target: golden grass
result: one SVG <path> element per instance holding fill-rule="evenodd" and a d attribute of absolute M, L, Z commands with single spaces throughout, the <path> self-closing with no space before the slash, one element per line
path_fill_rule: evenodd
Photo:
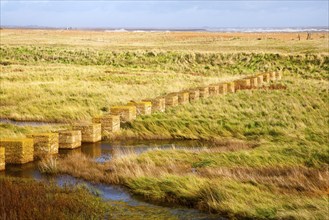
<path fill-rule="evenodd" d="M 45 157 L 40 160 L 38 164 L 39 170 L 43 173 L 52 174 L 56 174 L 58 172 L 57 163 L 57 158 L 52 156 L 48 157 Z"/>
<path fill-rule="evenodd" d="M 71 31 L 59 30 L 26 30 L 4 29 L 0 33 L 2 44 L 9 45 L 62 45 L 70 48 L 83 47 L 105 48 L 108 50 L 152 50 L 156 49 L 189 51 L 192 47 L 194 51 L 199 51 L 204 52 L 208 51 L 233 52 L 239 51 L 250 52 L 261 52 L 265 51 L 270 52 L 300 53 L 302 51 L 308 51 L 328 53 L 324 48 L 328 48 L 328 43 L 329 33 L 312 33 L 312 40 L 306 40 L 306 33 L 215 33 L 193 32 L 152 33 L 124 33 L 70 30 Z M 301 36 L 301 40 L 297 41 L 299 35 Z"/>
<path fill-rule="evenodd" d="M 329 172 L 325 169 L 316 169 L 298 165 L 289 167 L 284 165 L 272 166 L 255 168 L 239 166 L 232 167 L 220 166 L 208 167 L 207 162 L 197 163 L 190 162 L 190 158 L 193 154 L 197 158 L 204 155 L 220 154 L 229 150 L 236 150 L 245 148 L 251 150 L 248 145 L 236 143 L 234 147 L 226 148 L 224 147 L 184 149 L 175 150 L 175 148 L 169 151 L 172 156 L 162 157 L 161 154 L 168 150 L 153 149 L 146 152 L 139 156 L 132 150 L 120 150 L 114 149 L 112 153 L 113 157 L 112 161 L 102 164 L 95 163 L 87 157 L 79 153 L 70 155 L 59 161 L 59 168 L 60 172 L 67 173 L 71 175 L 93 181 L 105 182 L 115 184 L 124 184 L 132 178 L 145 177 L 159 177 L 170 174 L 181 175 L 192 174 L 209 179 L 221 177 L 237 180 L 241 182 L 251 182 L 268 185 L 270 187 L 274 187 L 285 193 L 306 193 L 310 195 L 321 195 L 328 194 L 329 190 Z"/>
<path fill-rule="evenodd" d="M 54 182 L 44 182 L 26 178 L 20 178 L 4 177 L 0 176 L 0 219 L 59 219 L 63 220 L 78 219 L 104 219 L 108 210 L 106 204 L 99 198 L 91 194 L 85 186 L 79 185 L 74 186 L 70 185 L 61 187 L 57 186 Z"/>
<path fill-rule="evenodd" d="M 0 138 L 6 138 L 10 137 L 15 138 L 24 138 L 27 134 L 36 133 L 47 133 L 65 129 L 69 126 L 65 125 L 51 125 L 31 126 L 27 126 L 29 125 L 24 126 L 20 126 L 4 123 L 0 123 Z"/>
<path fill-rule="evenodd" d="M 259 168 L 228 168 L 224 167 L 210 168 L 202 168 L 197 171 L 199 175 L 208 178 L 224 177 L 236 180 L 240 182 L 248 182 L 262 184 L 270 186 L 274 186 L 283 193 L 301 193 L 309 195 L 324 195 L 329 194 L 329 172 L 325 169 L 321 170 L 310 168 L 303 167 L 299 166 L 295 167 L 291 167 L 275 166 L 277 167 Z"/>
<path fill-rule="evenodd" d="M 207 84 L 211 82 L 229 79 L 233 77 L 228 76 L 223 78 L 212 77 L 192 76 L 173 72 L 169 73 L 156 72 L 158 73 L 143 72 L 138 76 L 135 69 L 122 75 L 114 70 L 107 74 L 108 67 L 102 66 L 84 66 L 53 64 L 45 65 L 19 65 L 1 66 L 1 90 L 2 92 L 0 97 L 2 106 L 0 112 L 0 118 L 11 118 L 19 120 L 50 121 L 63 121 L 90 120 L 92 116 L 99 115 L 106 111 L 112 105 L 121 105 L 127 103 L 133 98 L 137 100 L 152 98 L 165 94 L 169 92 L 173 92 L 203 84 Z M 23 72 L 15 72 L 16 69 L 22 69 Z M 58 108 L 58 105 L 63 105 L 63 108 Z M 20 93 L 16 93 L 19 89 Z"/>
<path fill-rule="evenodd" d="M 328 33 L 313 33 L 313 40 L 306 40 L 296 41 L 297 33 L 244 33 L 121 33 L 115 33 L 88 31 L 36 30 L 9 30 L 5 29 L 0 31 L 1 43 L 1 89 L 0 97 L 1 103 L 0 118 L 9 118 L 19 120 L 48 121 L 65 121 L 90 120 L 94 116 L 107 112 L 110 106 L 117 105 L 123 105 L 133 99 L 140 100 L 153 98 L 199 86 L 203 86 L 224 81 L 231 81 L 245 74 L 255 73 L 259 71 L 273 71 L 288 68 L 297 73 L 305 67 L 309 73 L 316 72 L 317 77 L 326 77 L 325 73 L 317 71 L 316 66 L 325 66 L 328 55 Z M 58 109 L 58 105 L 64 106 Z"/>

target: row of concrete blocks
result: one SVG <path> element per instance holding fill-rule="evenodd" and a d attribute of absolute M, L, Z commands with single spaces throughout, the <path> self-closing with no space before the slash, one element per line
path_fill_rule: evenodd
<path fill-rule="evenodd" d="M 264 73 L 251 76 L 231 82 L 215 84 L 210 85 L 168 94 L 154 99 L 147 99 L 137 102 L 132 101 L 124 106 L 114 106 L 110 108 L 110 112 L 102 116 L 93 118 L 92 123 L 73 125 L 71 130 L 59 131 L 56 133 L 45 133 L 28 135 L 27 138 L 19 139 L 4 139 L 0 140 L 0 149 L 0 170 L 4 169 L 6 163 L 20 164 L 29 162 L 49 154 L 57 154 L 59 149 L 73 149 L 81 146 L 82 141 L 91 143 L 100 141 L 102 137 L 106 137 L 120 130 L 120 122 L 129 122 L 134 120 L 139 115 L 148 115 L 154 112 L 163 112 L 168 108 L 195 101 L 201 98 L 205 98 L 222 94 L 233 93 L 237 90 L 249 89 L 261 87 L 265 83 L 272 81 L 280 80 L 282 76 L 280 72 L 273 72 L 271 73 Z"/>
<path fill-rule="evenodd" d="M 257 88 L 262 87 L 264 83 L 269 83 L 277 80 L 281 80 L 282 76 L 282 73 L 280 72 L 271 72 L 269 73 L 264 73 L 246 77 L 243 79 L 237 80 L 235 81 L 236 85 L 235 84 L 236 90 L 250 89 L 254 89 Z"/>
<path fill-rule="evenodd" d="M 152 99 L 146 99 L 136 102 L 132 101 L 123 106 L 114 106 L 110 108 L 110 112 L 103 116 L 94 118 L 92 123 L 101 123 L 102 129 L 102 136 L 104 137 L 108 136 L 112 133 L 120 130 L 120 122 L 123 123 L 135 120 L 138 115 L 148 115 L 155 112 L 164 112 L 168 108 L 173 107 L 195 101 L 201 98 L 205 98 L 222 94 L 233 93 L 237 90 L 250 89 L 261 87 L 264 83 L 268 83 L 271 81 L 281 80 L 282 76 L 280 72 L 273 72 L 269 73 L 264 73 L 246 77 L 232 82 L 228 82 L 208 85 L 210 86 L 201 87 L 168 94 L 166 96 L 162 96 Z"/>
<path fill-rule="evenodd" d="M 280 72 L 273 72 L 269 73 L 264 73 L 246 77 L 242 79 L 236 80 L 232 82 L 228 82 L 208 85 L 210 86 L 201 87 L 168 94 L 165 96 L 158 97 L 153 99 L 147 99 L 137 102 L 133 101 L 124 106 L 114 106 L 110 108 L 110 113 L 103 117 L 107 118 L 116 116 L 120 116 L 119 120 L 116 124 L 120 124 L 120 122 L 127 122 L 135 120 L 137 115 L 148 115 L 152 113 L 157 111 L 164 112 L 168 108 L 177 106 L 181 104 L 184 104 L 198 100 L 200 98 L 206 98 L 210 96 L 215 96 L 220 94 L 233 93 L 237 90 L 249 89 L 261 87 L 264 83 L 268 83 L 272 81 L 280 80 L 282 76 Z M 110 129 L 104 133 L 110 133 L 120 129 L 120 127 L 114 130 L 110 126 L 106 126 Z M 102 124 L 102 130 L 106 122 L 96 121 Z"/>
<path fill-rule="evenodd" d="M 27 163 L 45 156 L 50 155 L 58 154 L 59 149 L 74 149 L 80 147 L 83 142 L 92 143 L 97 142 L 101 140 L 101 123 L 94 123 L 92 124 L 84 124 L 72 125 L 72 128 L 68 130 L 64 130 L 51 133 L 37 133 L 28 135 L 24 138 L 14 138 L 0 139 L 0 170 L 5 170 L 5 164 L 22 164 Z"/>

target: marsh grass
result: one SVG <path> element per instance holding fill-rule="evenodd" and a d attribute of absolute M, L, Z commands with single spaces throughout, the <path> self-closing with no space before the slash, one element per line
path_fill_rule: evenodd
<path fill-rule="evenodd" d="M 104 72 L 109 68 L 104 66 L 92 66 L 60 65 L 56 64 L 48 65 L 47 64 L 40 66 L 32 66 L 34 65 L 23 66 L 25 72 L 21 73 L 12 72 L 16 67 L 6 67 L 1 69 L 1 93 L 0 97 L 2 106 L 0 116 L 3 118 L 9 118 L 19 120 L 66 122 L 81 120 L 88 120 L 95 115 L 99 115 L 107 111 L 111 105 L 125 104 L 131 100 L 139 100 L 147 98 L 153 98 L 171 92 L 177 91 L 188 88 L 234 78 L 234 77 L 227 75 L 220 78 L 213 76 L 208 77 L 187 75 L 182 73 L 167 72 L 152 72 L 148 70 L 139 73 L 135 71 L 129 71 L 123 74 L 118 73 L 118 70 L 113 70 L 109 73 Z M 20 89 L 20 93 L 15 92 Z"/>
<path fill-rule="evenodd" d="M 131 205 L 125 202 L 119 201 L 104 201 L 99 196 L 100 193 L 95 189 L 83 184 L 74 185 L 70 184 L 66 184 L 60 187 L 51 182 L 40 182 L 29 179 L 6 177 L 7 178 L 0 177 L 0 219 L 33 219 L 37 220 L 50 219 L 59 219 L 63 220 L 80 219 L 135 219 L 140 220 L 145 219 L 167 219 L 174 220 L 178 219 L 176 215 L 172 213 L 170 209 L 161 207 L 138 204 Z M 189 217 L 193 217 L 190 213 Z"/>
<path fill-rule="evenodd" d="M 1 83 L 0 94 L 1 104 L 0 117 L 18 119 L 48 121 L 64 121 L 87 120 L 108 110 L 110 105 L 125 103 L 133 99 L 151 98 L 171 92 L 266 71 L 282 71 L 284 80 L 278 84 L 272 83 L 259 90 L 249 90 L 202 100 L 148 116 L 140 116 L 134 122 L 125 124 L 121 132 L 110 138 L 115 139 L 193 139 L 211 141 L 215 146 L 209 149 L 189 149 L 151 150 L 138 155 L 131 152 L 116 152 L 110 162 L 100 164 L 80 154 L 73 154 L 58 160 L 56 171 L 91 181 L 124 185 L 134 194 L 157 203 L 184 205 L 206 211 L 220 213 L 230 218 L 269 219 L 326 219 L 328 212 L 328 168 L 329 164 L 328 143 L 328 82 L 329 76 L 328 33 L 314 34 L 314 40 L 296 40 L 296 34 L 244 34 L 190 33 L 125 33 L 34 31 L 1 30 Z M 22 135 L 31 128 L 1 124 L 1 136 Z M 52 172 L 54 163 L 45 160 L 45 167 Z M 221 143 L 229 143 L 232 139 L 240 142 L 226 147 Z"/>
<path fill-rule="evenodd" d="M 0 48 L 1 56 L 0 96 L 1 104 L 0 117 L 19 120 L 54 121 L 66 122 L 81 120 L 90 120 L 93 116 L 101 114 L 108 110 L 111 105 L 124 104 L 133 99 L 138 100 L 150 98 L 185 89 L 233 79 L 248 74 L 253 74 L 266 71 L 287 71 L 296 76 L 300 76 L 306 79 L 323 79 L 328 80 L 329 60 L 327 50 L 328 46 L 328 35 L 324 34 L 325 38 L 318 38 L 311 41 L 291 41 L 292 35 L 281 34 L 273 34 L 276 40 L 264 35 L 269 42 L 255 40 L 256 36 L 251 34 L 232 42 L 227 34 L 196 33 L 146 34 L 141 35 L 130 33 L 125 34 L 93 32 L 90 37 L 100 36 L 110 41 L 90 41 L 85 39 L 87 32 L 69 32 L 65 33 L 49 31 L 36 32 L 32 31 L 2 30 L 1 35 L 2 43 Z M 140 41 L 137 48 L 131 49 L 129 45 L 133 45 Z M 289 51 L 292 43 L 295 51 Z M 201 44 L 205 40 L 210 44 Z M 118 50 L 115 45 L 120 45 Z M 71 42 L 73 36 L 74 42 Z"/>
<path fill-rule="evenodd" d="M 258 184 L 259 183 L 266 185 L 270 187 L 273 186 L 277 187 L 280 192 L 287 193 L 303 193 L 311 195 L 325 195 L 328 189 L 329 185 L 329 174 L 326 169 L 321 169 L 307 168 L 303 166 L 296 166 L 292 167 L 286 166 L 271 166 L 273 167 L 257 168 L 253 168 L 247 167 L 243 168 L 238 167 L 236 168 L 218 167 L 212 168 L 210 167 L 198 169 L 199 175 L 207 178 L 211 178 L 222 177 L 236 180 L 241 182 Z"/>
<path fill-rule="evenodd" d="M 1 219 L 51 219 L 95 219 L 104 218 L 107 210 L 105 204 L 101 202 L 101 199 L 93 196 L 84 187 L 63 187 L 61 188 L 53 184 L 39 182 L 28 179 L 5 177 L 7 178 L 0 177 L 0 215 Z"/>
<path fill-rule="evenodd" d="M 167 203 L 183 205 L 198 208 L 206 211 L 224 214 L 233 217 L 262 218 L 301 218 L 312 218 L 312 211 L 317 218 L 323 219 L 326 214 L 325 210 L 327 202 L 326 194 L 329 188 L 328 175 L 328 164 L 324 161 L 321 168 L 303 166 L 303 161 L 291 160 L 287 163 L 286 159 L 295 155 L 283 155 L 274 151 L 269 153 L 275 158 L 277 153 L 282 160 L 269 163 L 263 154 L 252 153 L 256 148 L 243 153 L 239 152 L 219 152 L 218 149 L 164 150 L 156 149 L 138 155 L 134 154 L 128 154 L 114 159 L 110 162 L 103 164 L 98 164 L 84 156 L 77 154 L 60 161 L 59 168 L 60 172 L 65 173 L 81 178 L 92 181 L 114 184 L 120 184 L 127 187 L 135 194 L 157 203 Z M 254 161 L 258 161 L 257 166 L 249 166 Z M 242 157 L 243 154 L 249 154 L 249 157 Z M 302 155 L 298 154 L 304 160 L 308 160 Z M 258 152 L 263 152 L 261 148 Z M 312 203 L 312 208 L 308 207 Z"/>
<path fill-rule="evenodd" d="M 46 157 L 41 159 L 38 164 L 38 167 L 41 172 L 41 173 L 52 174 L 56 174 L 58 172 L 57 163 L 57 158 L 53 157 L 55 156 L 49 156 L 51 157 Z"/>
<path fill-rule="evenodd" d="M 216 97 L 171 109 L 167 112 L 144 116 L 127 125 L 124 131 L 120 134 L 122 138 L 133 137 L 146 138 L 160 137 L 175 138 L 202 139 L 220 143 L 232 138 L 240 141 L 238 146 L 227 148 L 219 146 L 206 149 L 171 149 L 167 150 L 155 149 L 138 155 L 127 152 L 107 163 L 100 165 L 82 156 L 61 161 L 59 165 L 60 172 L 91 180 L 107 183 L 124 185 L 133 193 L 157 203 L 167 203 L 183 205 L 221 214 L 233 218 L 286 219 L 326 219 L 328 199 L 327 195 L 329 187 L 328 177 L 329 160 L 327 140 L 328 129 L 326 125 L 328 114 L 327 110 L 328 100 L 328 82 L 298 77 L 286 73 L 284 82 L 279 85 L 285 85 L 287 89 L 279 89 L 240 91 L 235 94 Z M 76 167 L 83 167 L 79 171 Z"/>
<path fill-rule="evenodd" d="M 171 109 L 165 113 L 159 113 L 138 118 L 128 126 L 128 129 L 122 131 L 122 137 L 151 139 L 161 137 L 170 138 L 201 139 L 213 141 L 217 139 L 228 139 L 233 138 L 248 141 L 266 142 L 270 141 L 279 142 L 295 142 L 302 143 L 306 145 L 317 143 L 323 145 L 327 143 L 326 135 L 328 134 L 328 128 L 326 124 L 328 116 L 327 106 L 328 106 L 328 81 L 307 80 L 296 77 L 285 76 L 286 80 L 287 89 L 283 90 L 262 90 L 240 91 L 235 94 L 229 94 L 225 96 L 220 96 L 203 100 L 190 104 Z"/>
<path fill-rule="evenodd" d="M 225 53 L 230 52 L 260 52 L 269 51 L 275 53 L 288 53 L 292 54 L 309 53 L 327 53 L 328 41 L 328 33 L 312 33 L 312 40 L 306 40 L 306 33 L 216 33 L 194 32 L 149 33 L 122 33 L 95 31 L 81 31 L 33 30 L 27 30 L 3 29 L 0 33 L 3 45 L 8 45 L 13 46 L 18 45 L 33 46 L 45 46 L 50 45 L 63 47 L 74 52 L 75 48 L 102 49 L 106 49 L 112 51 L 136 51 L 145 50 L 150 51 L 149 55 L 153 55 L 152 50 L 177 51 L 183 51 L 212 52 L 212 51 Z M 297 40 L 299 35 L 301 36 L 301 41 Z"/>

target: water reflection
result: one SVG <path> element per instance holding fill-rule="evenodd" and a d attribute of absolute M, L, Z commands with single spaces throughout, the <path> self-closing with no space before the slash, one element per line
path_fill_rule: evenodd
<path fill-rule="evenodd" d="M 82 153 L 82 149 L 80 146 L 79 148 L 71 149 L 59 149 L 59 154 L 62 155 L 69 155 L 77 153 Z"/>
<path fill-rule="evenodd" d="M 87 155 L 92 158 L 97 158 L 101 156 L 101 155 L 105 153 L 104 151 L 107 151 L 104 149 L 103 151 L 102 147 L 102 143 L 100 142 L 96 142 L 98 143 L 91 143 L 83 144 L 81 147 L 81 152 L 86 155 Z"/>
<path fill-rule="evenodd" d="M 26 164 L 20 165 L 11 165 L 13 164 L 7 165 L 6 163 L 6 170 L 2 172 L 0 172 L 0 175 L 10 176 L 17 177 L 29 178 L 40 179 L 42 176 L 37 166 L 37 163 L 33 162 L 31 162 Z"/>

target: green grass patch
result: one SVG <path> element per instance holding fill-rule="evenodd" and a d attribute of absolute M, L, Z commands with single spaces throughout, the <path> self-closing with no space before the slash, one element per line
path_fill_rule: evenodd
<path fill-rule="evenodd" d="M 231 218 L 246 218 L 269 219 L 325 219 L 328 200 L 327 196 L 312 197 L 297 195 L 286 195 L 274 192 L 261 185 L 255 185 L 248 183 L 242 183 L 237 181 L 226 179 L 214 179 L 210 181 L 206 179 L 197 177 L 192 175 L 182 177 L 169 175 L 157 178 L 141 177 L 132 181 L 129 186 L 134 193 L 145 196 L 146 198 L 170 202 L 177 201 L 181 204 L 196 207 L 210 211 L 218 212 Z"/>

